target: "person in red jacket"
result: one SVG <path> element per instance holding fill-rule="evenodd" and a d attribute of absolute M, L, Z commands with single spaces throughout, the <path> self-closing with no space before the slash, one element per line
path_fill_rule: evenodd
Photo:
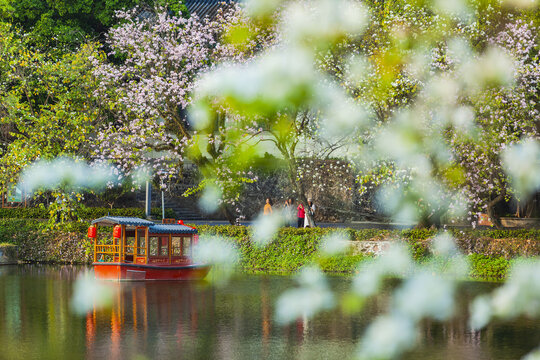
<path fill-rule="evenodd" d="M 298 207 L 297 208 L 298 212 L 297 217 L 298 215 L 298 220 L 297 227 L 300 228 L 304 227 L 304 223 L 305 211 L 304 207 L 302 203 L 299 203 Z"/>

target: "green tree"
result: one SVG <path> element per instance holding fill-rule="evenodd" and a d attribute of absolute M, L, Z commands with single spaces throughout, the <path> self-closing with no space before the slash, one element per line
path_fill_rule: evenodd
<path fill-rule="evenodd" d="M 88 145 L 96 125 L 107 115 L 96 101 L 94 96 L 95 82 L 91 72 L 94 65 L 87 60 L 92 57 L 97 61 L 100 57 L 95 43 L 83 44 L 77 52 L 72 52 L 56 57 L 26 45 L 24 36 L 13 31 L 13 27 L 7 24 L 0 24 L 0 70 L 0 125 L 9 132 L 4 138 L 0 155 L 0 186 L 18 182 L 20 174 L 29 164 L 39 159 L 46 160 L 66 156 L 84 159 L 88 157 Z"/>
<path fill-rule="evenodd" d="M 145 3 L 138 0 L 80 0 L 76 1 L 64 0 L 49 0 L 45 1 L 33 0 L 1 0 L 0 5 L 0 20 L 6 21 L 18 26 L 28 33 L 33 43 L 44 49 L 50 50 L 57 48 L 63 51 L 66 47 L 72 49 L 89 39 L 94 40 L 115 24 L 115 12 L 119 10 L 130 9 L 140 4 L 146 4 L 150 10 L 155 5 L 165 5 L 172 13 L 187 15 L 187 9 L 182 0 L 158 0 Z"/>

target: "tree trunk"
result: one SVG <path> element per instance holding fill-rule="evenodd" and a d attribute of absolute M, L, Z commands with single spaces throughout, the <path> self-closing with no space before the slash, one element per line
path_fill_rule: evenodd
<path fill-rule="evenodd" d="M 515 216 L 519 218 L 531 218 L 533 215 L 536 208 L 536 197 L 535 197 L 525 202 L 517 201 L 517 207 Z"/>
<path fill-rule="evenodd" d="M 296 159 L 288 158 L 288 168 L 289 166 L 288 176 L 290 183 L 291 187 L 296 190 L 298 198 L 298 202 L 303 204 L 304 210 L 306 215 L 308 223 L 313 223 L 314 225 L 314 220 L 309 212 L 308 200 L 305 191 L 304 185 L 300 179 L 299 180 L 298 173 L 296 163 Z"/>
<path fill-rule="evenodd" d="M 429 228 L 433 228 L 440 229 L 442 223 L 441 218 L 444 214 L 446 212 L 442 211 L 436 211 L 436 212 L 428 216 L 423 216 L 414 228 L 416 229 Z"/>
<path fill-rule="evenodd" d="M 498 229 L 502 229 L 503 227 L 499 217 L 496 213 L 495 210 L 495 206 L 500 202 L 504 200 L 504 193 L 497 196 L 487 204 L 487 213 L 490 219 L 494 226 Z"/>
<path fill-rule="evenodd" d="M 221 211 L 224 216 L 225 216 L 227 220 L 231 225 L 235 225 L 236 223 L 236 218 L 232 212 L 227 205 L 227 204 L 222 203 L 220 206 Z"/>

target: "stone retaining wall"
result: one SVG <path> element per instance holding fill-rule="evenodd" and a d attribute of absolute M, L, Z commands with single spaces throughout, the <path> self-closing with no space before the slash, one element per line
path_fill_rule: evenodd
<path fill-rule="evenodd" d="M 349 241 L 349 245 L 353 251 L 353 255 L 363 255 L 372 254 L 377 256 L 382 254 L 389 249 L 393 241 L 387 240 L 382 240 L 380 241 Z"/>
<path fill-rule="evenodd" d="M 15 264 L 17 264 L 17 246 L 11 245 L 0 245 L 0 265 Z"/>

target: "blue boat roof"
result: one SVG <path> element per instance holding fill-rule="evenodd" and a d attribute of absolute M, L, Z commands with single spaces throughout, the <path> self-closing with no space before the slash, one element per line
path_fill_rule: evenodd
<path fill-rule="evenodd" d="M 182 234 L 194 234 L 199 232 L 195 229 L 186 225 L 176 224 L 155 224 L 149 227 L 149 233 L 153 233 Z"/>
<path fill-rule="evenodd" d="M 185 225 L 179 224 L 157 224 L 151 221 L 139 218 L 133 217 L 107 216 L 95 220 L 91 223 L 103 226 L 113 226 L 118 224 L 122 225 L 133 226 L 141 226 L 148 227 L 150 233 L 182 234 L 195 234 L 199 232 L 196 229 Z"/>
<path fill-rule="evenodd" d="M 92 224 L 95 224 L 105 226 L 112 226 L 118 224 L 122 225 L 137 226 L 150 226 L 154 225 L 154 222 L 140 218 L 132 217 L 110 216 L 106 216 L 92 221 Z"/>

